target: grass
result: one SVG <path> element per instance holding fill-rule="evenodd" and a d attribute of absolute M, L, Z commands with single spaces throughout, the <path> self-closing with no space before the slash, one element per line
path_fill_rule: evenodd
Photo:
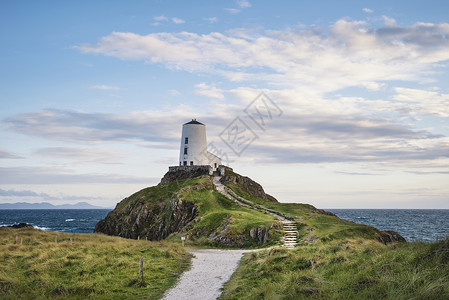
<path fill-rule="evenodd" d="M 132 240 L 98 234 L 74 234 L 44 231 L 26 228 L 22 229 L 0 228 L 0 299 L 52 299 L 56 298 L 67 299 L 156 299 L 161 297 L 165 291 L 173 285 L 179 276 L 190 265 L 190 257 L 180 245 L 167 242 L 153 242 Z M 141 256 L 144 260 L 144 276 L 143 281 L 139 279 L 139 260 Z M 70 237 L 74 243 L 70 245 Z M 16 236 L 19 237 L 16 245 Z M 54 242 L 57 235 L 57 243 Z"/>
<path fill-rule="evenodd" d="M 371 240 L 358 238 L 303 245 L 292 250 L 281 248 L 274 248 L 256 253 L 246 254 L 237 270 L 229 282 L 225 284 L 224 291 L 220 299 L 367 299 L 447 299 L 449 292 L 449 238 L 435 243 L 424 243 L 420 242 L 404 243 L 387 246 Z"/>
<path fill-rule="evenodd" d="M 345 238 L 364 238 L 373 240 L 380 236 L 380 232 L 376 228 L 366 225 L 359 224 L 345 220 L 340 219 L 337 217 L 327 213 L 308 204 L 296 203 L 282 203 L 266 200 L 248 192 L 245 192 L 246 187 L 229 181 L 224 184 L 233 191 L 232 192 L 252 202 L 254 207 L 262 206 L 287 218 L 295 221 L 300 234 L 300 238 L 313 237 L 324 241 Z M 231 171 L 230 175 L 237 176 L 242 176 Z"/>
<path fill-rule="evenodd" d="M 250 230 L 255 228 L 262 227 L 268 228 L 278 221 L 277 219 L 270 215 L 263 212 L 242 206 L 238 204 L 212 189 L 189 189 L 179 194 L 179 196 L 184 201 L 189 201 L 194 202 L 200 213 L 200 216 L 195 224 L 191 228 L 187 228 L 184 232 L 172 234 L 168 239 L 174 241 L 179 239 L 181 235 L 186 235 L 190 238 L 185 242 L 190 246 L 223 247 L 228 248 L 257 247 L 274 245 L 280 243 L 281 231 L 274 229 L 271 230 L 269 243 L 262 245 L 256 240 L 252 239 L 249 235 Z M 230 244 L 226 245 L 211 241 L 208 237 L 214 234 L 218 235 L 222 230 L 226 230 L 226 237 L 238 239 L 245 237 L 246 241 L 242 243 L 234 245 Z M 211 182 L 211 178 L 208 177 L 201 179 L 205 182 L 198 182 L 204 186 L 209 186 L 206 182 Z"/>

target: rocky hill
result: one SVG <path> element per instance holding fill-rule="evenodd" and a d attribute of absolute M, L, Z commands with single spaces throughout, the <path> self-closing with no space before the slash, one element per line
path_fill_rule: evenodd
<path fill-rule="evenodd" d="M 178 241 L 181 236 L 186 236 L 189 243 L 201 245 L 232 247 L 249 247 L 280 244 L 283 231 L 279 216 L 294 221 L 298 230 L 299 238 L 305 243 L 345 238 L 359 237 L 378 240 L 383 243 L 388 243 L 401 240 L 399 234 L 382 232 L 373 227 L 342 220 L 330 213 L 307 204 L 291 203 L 280 203 L 273 197 L 265 193 L 261 185 L 247 177 L 238 174 L 226 167 L 225 175 L 219 180 L 239 199 L 244 200 L 244 204 L 240 204 L 218 192 L 213 182 L 213 177 L 203 170 L 194 168 L 174 172 L 168 172 L 159 185 L 144 189 L 122 200 L 104 219 L 97 223 L 94 232 L 102 233 L 135 239 L 159 240 L 166 239 Z"/>

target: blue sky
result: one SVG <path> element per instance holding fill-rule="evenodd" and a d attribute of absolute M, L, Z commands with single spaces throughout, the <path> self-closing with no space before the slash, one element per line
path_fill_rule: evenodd
<path fill-rule="evenodd" d="M 446 1 L 112 1 L 0 1 L 0 203 L 26 201 L 32 202 L 71 203 L 82 201 L 112 207 L 123 198 L 142 188 L 157 184 L 170 165 L 176 165 L 182 124 L 195 117 L 207 125 L 208 141 L 235 171 L 249 176 L 263 185 L 266 191 L 282 202 L 304 202 L 323 208 L 449 208 L 449 73 L 449 27 Z M 249 144 L 234 145 L 228 130 L 240 121 L 252 138 Z M 271 107 L 261 120 L 255 113 L 262 103 Z"/>

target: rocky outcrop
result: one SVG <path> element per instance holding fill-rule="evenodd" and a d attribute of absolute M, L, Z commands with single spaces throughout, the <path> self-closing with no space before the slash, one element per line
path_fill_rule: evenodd
<path fill-rule="evenodd" d="M 242 232 L 238 234 L 232 231 L 229 227 L 232 223 L 232 219 L 228 218 L 220 230 L 211 234 L 208 239 L 218 244 L 233 247 L 242 247 L 245 243 L 249 243 L 259 245 L 265 244 L 270 240 L 271 236 L 271 230 L 278 229 L 282 226 L 278 222 L 274 223 L 269 227 L 260 226 L 249 231 L 249 237 L 247 232 Z"/>
<path fill-rule="evenodd" d="M 376 239 L 380 242 L 385 244 L 385 245 L 397 242 L 406 242 L 406 239 L 403 237 L 398 233 L 392 230 L 386 230 L 379 232 L 382 234 Z"/>
<path fill-rule="evenodd" d="M 134 239 L 162 240 L 172 233 L 180 231 L 185 226 L 194 220 L 198 215 L 198 211 L 193 202 L 184 201 L 175 196 L 175 197 L 167 199 L 149 199 L 145 197 L 145 189 L 127 199 L 124 199 L 116 208 L 107 215 L 105 219 L 99 221 L 95 227 L 94 232 L 98 232 L 110 235 L 114 235 Z"/>
<path fill-rule="evenodd" d="M 274 197 L 265 193 L 263 187 L 259 184 L 248 177 L 239 175 L 239 174 L 233 172 L 233 168 L 225 167 L 225 175 L 222 177 L 221 182 L 226 185 L 234 185 L 238 187 L 242 191 L 248 194 L 270 201 L 274 202 L 278 202 Z"/>
<path fill-rule="evenodd" d="M 4 227 L 6 227 L 16 229 L 33 227 L 33 225 L 25 223 L 18 223 L 20 224 L 15 224 L 7 226 Z"/>
<path fill-rule="evenodd" d="M 160 183 L 161 184 L 169 183 L 171 182 L 188 179 L 198 177 L 204 175 L 209 175 L 209 171 L 208 166 L 182 166 L 178 167 L 170 167 L 169 171 L 165 174 Z"/>

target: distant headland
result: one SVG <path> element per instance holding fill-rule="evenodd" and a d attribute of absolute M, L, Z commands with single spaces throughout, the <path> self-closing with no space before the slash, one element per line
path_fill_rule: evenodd
<path fill-rule="evenodd" d="M 46 202 L 38 203 L 19 202 L 15 203 L 1 203 L 0 205 L 0 209 L 108 209 L 110 208 L 101 207 L 92 205 L 86 202 L 81 202 L 74 204 L 68 204 L 54 205 L 50 203 Z"/>

